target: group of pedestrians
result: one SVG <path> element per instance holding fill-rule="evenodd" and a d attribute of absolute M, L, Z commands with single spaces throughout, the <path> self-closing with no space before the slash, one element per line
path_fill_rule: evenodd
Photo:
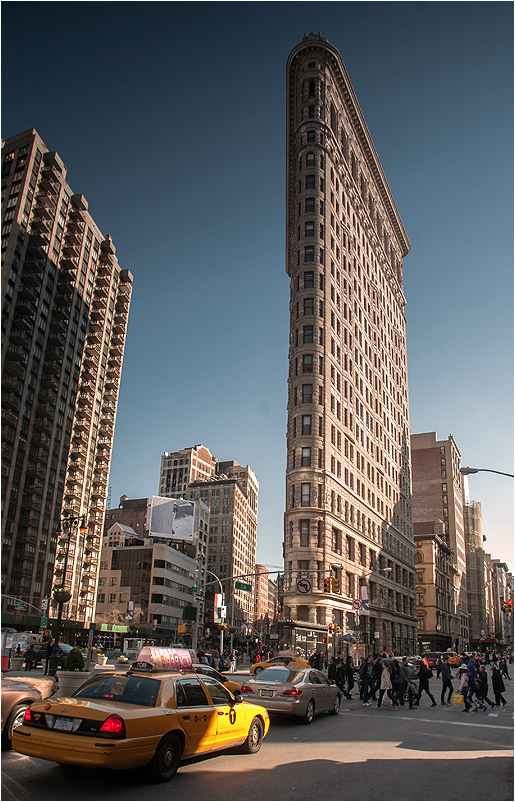
<path fill-rule="evenodd" d="M 404 706 L 407 698 L 409 709 L 417 709 L 423 692 L 429 697 L 432 706 L 436 706 L 436 701 L 429 688 L 429 680 L 432 676 L 432 673 L 423 662 L 419 660 L 418 683 L 418 689 L 410 675 L 410 668 L 408 658 L 404 657 L 400 661 L 395 658 L 388 659 L 382 656 L 369 655 L 362 663 L 359 673 L 361 684 L 361 694 L 363 706 L 370 706 L 372 701 L 376 702 L 375 709 L 381 709 L 385 702 L 385 695 L 396 711 Z"/>
<path fill-rule="evenodd" d="M 463 697 L 463 712 L 476 712 L 480 710 L 487 710 L 486 704 L 492 707 L 508 704 L 503 695 L 505 688 L 502 675 L 497 663 L 492 663 L 490 668 L 491 674 L 492 689 L 495 697 L 495 703 L 488 698 L 488 677 L 485 664 L 481 664 L 478 659 L 470 657 L 467 662 L 463 662 L 459 667 L 459 684 L 458 691 Z M 454 692 L 452 681 L 453 677 L 449 663 L 449 657 L 443 654 L 441 666 L 441 676 L 442 682 L 441 705 L 451 705 Z M 507 664 L 505 667 L 507 675 Z"/>

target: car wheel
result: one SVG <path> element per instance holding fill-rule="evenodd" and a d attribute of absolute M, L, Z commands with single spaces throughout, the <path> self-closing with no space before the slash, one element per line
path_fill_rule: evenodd
<path fill-rule="evenodd" d="M 22 724 L 25 713 L 30 703 L 22 703 L 15 706 L 11 712 L 2 733 L 2 750 L 10 750 L 12 747 L 12 736 L 14 728 Z"/>
<path fill-rule="evenodd" d="M 335 698 L 333 708 L 328 712 L 332 715 L 338 715 L 340 709 L 341 699 L 340 695 L 338 693 Z"/>
<path fill-rule="evenodd" d="M 176 772 L 180 763 L 182 752 L 182 746 L 178 737 L 174 734 L 170 733 L 163 738 L 158 745 L 154 757 L 148 766 L 148 768 L 151 778 L 156 782 L 166 782 L 172 779 Z"/>
<path fill-rule="evenodd" d="M 256 675 L 260 673 L 260 672 L 264 670 L 262 667 L 258 667 L 254 670 L 254 674 Z"/>
<path fill-rule="evenodd" d="M 252 754 L 256 753 L 260 750 L 263 737 L 263 725 L 260 719 L 256 717 L 252 720 L 247 737 L 241 748 L 241 751 L 247 754 Z"/>
<path fill-rule="evenodd" d="M 315 705 L 313 700 L 311 699 L 308 704 L 304 715 L 301 722 L 307 725 L 311 723 L 314 717 L 315 709 Z"/>

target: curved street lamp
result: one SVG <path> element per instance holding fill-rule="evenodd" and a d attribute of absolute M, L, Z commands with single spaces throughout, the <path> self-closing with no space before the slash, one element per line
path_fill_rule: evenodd
<path fill-rule="evenodd" d="M 478 472 L 491 472 L 513 478 L 515 478 L 513 474 L 498 471 L 490 469 L 482 469 L 467 467 L 460 468 L 460 473 L 465 476 L 465 475 L 474 474 Z"/>

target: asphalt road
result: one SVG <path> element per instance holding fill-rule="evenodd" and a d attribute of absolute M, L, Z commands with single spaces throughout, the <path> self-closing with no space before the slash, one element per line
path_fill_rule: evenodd
<path fill-rule="evenodd" d="M 364 707 L 357 697 L 343 704 L 339 717 L 318 715 L 310 726 L 305 726 L 291 719 L 275 718 L 259 753 L 255 755 L 241 755 L 232 750 L 215 756 L 191 760 L 183 764 L 170 784 L 150 785 L 141 770 L 121 772 L 67 768 L 12 752 L 4 754 L 2 764 L 2 797 L 5 802 L 28 800 L 186 800 L 314 800 L 448 800 L 465 802 L 513 799 L 513 682 L 505 680 L 508 705 L 485 712 L 463 714 L 460 707 L 431 706 L 424 696 L 419 710 Z M 439 701 L 440 680 L 431 680 L 432 691 Z"/>

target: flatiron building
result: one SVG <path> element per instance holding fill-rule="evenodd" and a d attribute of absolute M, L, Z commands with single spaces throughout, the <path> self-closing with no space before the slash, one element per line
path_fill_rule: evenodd
<path fill-rule="evenodd" d="M 405 316 L 402 269 L 410 245 L 339 51 L 320 35 L 310 34 L 290 54 L 287 67 L 287 223 L 286 268 L 290 281 L 290 309 L 286 497 L 284 545 L 285 572 L 282 593 L 282 645 L 300 646 L 306 653 L 317 647 L 337 651 L 352 642 L 360 642 L 366 651 L 389 650 L 412 653 L 416 646 L 416 622 Z"/>

